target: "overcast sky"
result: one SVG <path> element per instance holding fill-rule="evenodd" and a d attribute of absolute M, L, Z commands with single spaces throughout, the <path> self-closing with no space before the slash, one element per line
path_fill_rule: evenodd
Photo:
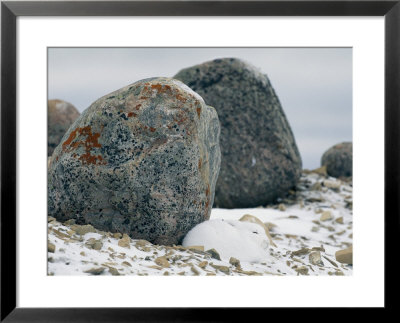
<path fill-rule="evenodd" d="M 257 67 L 268 76 L 279 98 L 292 129 L 303 160 L 303 168 L 319 168 L 321 155 L 331 146 L 342 141 L 352 141 L 352 50 L 348 48 L 49 48 L 48 53 L 48 99 L 60 99 L 70 102 L 81 112 L 98 98 L 122 87 L 144 78 L 159 76 L 173 77 L 180 69 L 217 58 L 228 57 L 235 57 L 243 59 Z"/>

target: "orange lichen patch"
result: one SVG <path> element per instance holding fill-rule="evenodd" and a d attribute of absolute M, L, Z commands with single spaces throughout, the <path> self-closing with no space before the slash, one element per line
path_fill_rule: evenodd
<path fill-rule="evenodd" d="M 144 100 L 148 99 L 148 97 L 142 96 L 138 99 L 140 99 Z"/>
<path fill-rule="evenodd" d="M 102 156 L 98 155 L 92 155 L 91 153 L 92 149 L 101 147 L 101 145 L 98 141 L 101 133 L 92 133 L 90 125 L 85 127 L 79 127 L 72 131 L 68 139 L 62 144 L 62 148 L 64 152 L 70 152 L 76 149 L 82 145 L 85 149 L 85 154 L 81 155 L 78 159 L 82 161 L 82 164 L 106 164 Z M 77 141 L 73 141 L 81 136 L 86 136 L 85 140 Z M 75 152 L 72 157 L 76 158 L 78 156 Z"/>
<path fill-rule="evenodd" d="M 157 84 L 153 84 L 152 83 L 151 88 L 157 90 L 158 93 L 160 94 L 165 93 L 169 91 L 171 91 L 171 87 L 168 85 Z"/>
<path fill-rule="evenodd" d="M 128 114 L 128 118 L 133 117 L 131 116 L 137 117 L 137 114 L 133 112 L 129 112 Z"/>
<path fill-rule="evenodd" d="M 183 97 L 179 92 L 177 95 L 176 93 L 176 99 L 182 102 L 186 102 L 187 100 L 187 99 Z"/>
<path fill-rule="evenodd" d="M 200 118 L 201 111 L 201 107 L 198 107 L 196 110 L 199 118 Z"/>
<path fill-rule="evenodd" d="M 135 109 L 138 110 L 139 110 L 139 109 L 141 106 L 141 104 L 139 104 L 135 106 Z"/>
<path fill-rule="evenodd" d="M 102 165 L 106 164 L 106 163 L 102 157 L 101 155 L 91 155 L 90 152 L 86 152 L 86 153 L 80 156 L 79 160 L 81 160 L 84 165 L 92 164 L 96 165 L 97 164 Z"/>
<path fill-rule="evenodd" d="M 208 196 L 210 193 L 210 188 L 209 183 L 207 187 L 205 194 L 206 192 L 206 196 Z"/>
<path fill-rule="evenodd" d="M 200 157 L 198 164 L 198 168 L 201 169 L 202 164 L 202 160 Z"/>
<path fill-rule="evenodd" d="M 79 128 L 76 129 L 70 133 L 70 135 L 66 141 L 62 144 L 63 150 L 66 150 L 66 147 L 71 144 L 71 142 L 75 139 L 76 135 L 79 130 Z"/>
<path fill-rule="evenodd" d="M 150 127 L 150 131 L 153 132 L 157 131 L 156 130 L 156 128 Z"/>

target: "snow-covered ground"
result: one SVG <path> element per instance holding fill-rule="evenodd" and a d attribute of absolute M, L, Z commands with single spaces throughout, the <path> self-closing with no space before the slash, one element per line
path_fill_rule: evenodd
<path fill-rule="evenodd" d="M 296 190 L 277 204 L 248 209 L 213 209 L 210 220 L 194 228 L 185 238 L 182 246 L 168 246 L 154 245 L 144 240 L 134 240 L 125 235 L 99 231 L 89 225 L 79 226 L 70 221 L 63 224 L 50 217 L 48 221 L 48 275 L 55 275 L 352 275 L 352 265 L 340 263 L 334 255 L 337 251 L 351 247 L 353 243 L 352 230 L 352 183 L 321 175 L 317 172 L 304 171 Z M 269 240 L 263 227 L 254 223 L 238 221 L 245 213 L 260 219 L 269 230 L 273 244 Z"/>

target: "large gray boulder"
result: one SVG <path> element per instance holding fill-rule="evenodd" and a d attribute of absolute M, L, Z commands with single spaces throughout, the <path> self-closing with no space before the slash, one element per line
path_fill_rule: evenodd
<path fill-rule="evenodd" d="M 71 104 L 65 101 L 56 99 L 52 100 L 48 100 L 48 156 L 51 156 L 54 150 L 57 146 L 60 143 L 61 139 L 72 124 L 79 116 L 80 114 L 76 108 Z"/>
<path fill-rule="evenodd" d="M 301 174 L 302 166 L 301 158 L 290 127 L 277 96 L 267 76 L 261 73 L 252 66 L 239 59 L 231 58 L 224 58 L 211 61 L 182 70 L 173 77 L 180 80 L 202 96 L 207 104 L 214 106 L 217 111 L 221 125 L 221 137 L 220 141 L 222 157 L 220 174 L 217 183 L 215 201 L 216 207 L 231 208 L 253 207 L 275 202 L 277 198 L 286 194 L 290 188 L 294 187 Z"/>
<path fill-rule="evenodd" d="M 352 142 L 343 142 L 333 146 L 326 151 L 323 155 L 321 159 L 321 166 L 326 166 L 327 172 L 329 176 L 336 177 L 348 177 L 352 176 Z"/>
<path fill-rule="evenodd" d="M 219 140 L 220 126 L 215 109 L 206 105 L 201 97 L 179 81 L 166 78 L 152 78 L 136 82 L 99 99 L 87 109 L 67 132 L 52 156 L 50 162 L 48 182 L 48 214 L 59 220 L 75 219 L 78 224 L 87 223 L 101 230 L 125 233 L 136 239 L 144 239 L 156 244 L 177 244 L 191 228 L 209 218 L 214 198 L 214 191 L 220 165 L 220 155 Z"/>

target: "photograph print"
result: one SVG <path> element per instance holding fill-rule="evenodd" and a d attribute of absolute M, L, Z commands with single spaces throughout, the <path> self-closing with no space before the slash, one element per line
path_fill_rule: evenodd
<path fill-rule="evenodd" d="M 205 47 L 147 48 L 122 48 L 48 47 L 48 82 L 47 231 L 47 275 L 96 275 L 269 276 L 311 275 L 316 276 L 348 276 L 353 274 L 352 145 L 352 48 Z"/>

